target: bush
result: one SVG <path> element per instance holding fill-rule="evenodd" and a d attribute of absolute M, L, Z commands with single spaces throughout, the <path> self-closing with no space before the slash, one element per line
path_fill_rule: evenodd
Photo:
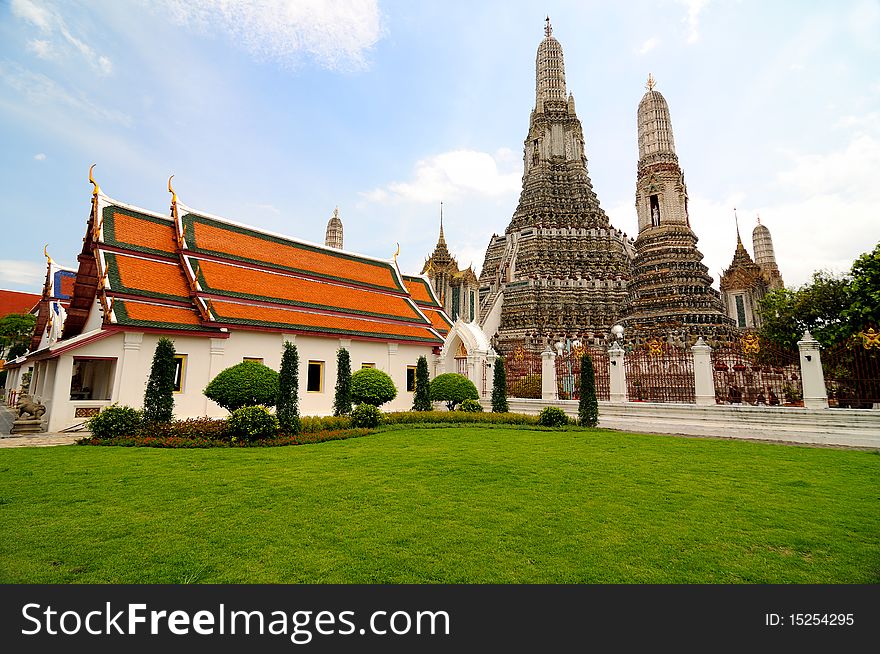
<path fill-rule="evenodd" d="M 535 374 L 531 374 L 523 377 L 509 384 L 509 391 L 508 396 L 516 398 L 542 399 L 542 382 L 541 375 Z"/>
<path fill-rule="evenodd" d="M 351 428 L 351 417 L 350 416 L 302 416 L 300 419 L 301 428 L 300 433 L 304 434 L 325 431 L 331 431 L 342 430 Z"/>
<path fill-rule="evenodd" d="M 373 428 L 377 427 L 382 416 L 382 412 L 374 405 L 365 402 L 358 405 L 351 414 L 351 426 L 355 428 Z"/>
<path fill-rule="evenodd" d="M 365 403 L 377 407 L 394 399 L 397 394 L 397 390 L 390 376 L 383 371 L 373 368 L 364 368 L 352 374 L 351 383 L 351 399 L 358 404 Z"/>
<path fill-rule="evenodd" d="M 479 401 L 471 399 L 465 399 L 461 404 L 458 410 L 465 412 L 476 413 L 483 412 L 483 408 Z"/>
<path fill-rule="evenodd" d="M 218 419 L 206 417 L 192 418 L 153 425 L 149 428 L 149 436 L 164 439 L 203 440 L 215 442 L 220 441 L 228 441 L 230 437 L 228 419 Z"/>
<path fill-rule="evenodd" d="M 159 423 L 170 422 L 173 418 L 174 397 L 173 399 L 176 365 L 174 344 L 169 338 L 162 337 L 158 341 L 155 349 L 149 377 L 145 392 L 143 418 L 146 423 Z"/>
<path fill-rule="evenodd" d="M 388 412 L 382 414 L 382 425 L 451 424 L 470 424 L 475 423 L 521 425 L 537 425 L 538 416 L 511 412 L 503 413 L 475 413 L 463 411 L 447 411 L 416 412 L 411 411 L 401 412 Z"/>
<path fill-rule="evenodd" d="M 268 407 L 259 406 L 244 406 L 234 410 L 228 420 L 229 431 L 232 436 L 251 441 L 277 436 L 280 427 L 278 419 L 269 412 Z"/>
<path fill-rule="evenodd" d="M 279 393 L 279 374 L 261 363 L 248 361 L 228 368 L 219 373 L 208 385 L 204 390 L 204 394 L 219 405 L 231 412 L 245 406 L 255 406 L 260 405 L 270 407 L 275 406 Z"/>
<path fill-rule="evenodd" d="M 495 367 L 493 377 L 492 406 L 492 412 L 504 413 L 509 411 L 509 405 L 507 399 L 507 389 L 505 361 L 503 357 L 497 357 L 494 364 Z"/>
<path fill-rule="evenodd" d="M 427 360 L 425 356 L 420 356 L 417 361 L 415 384 L 415 389 L 412 408 L 415 411 L 430 411 L 433 409 L 429 393 L 430 384 Z"/>
<path fill-rule="evenodd" d="M 337 352 L 337 378 L 335 390 L 334 407 L 334 416 L 342 416 L 350 414 L 352 410 L 351 383 L 352 373 L 351 374 L 350 356 L 348 350 L 344 348 L 340 348 Z"/>
<path fill-rule="evenodd" d="M 591 357 L 585 352 L 581 358 L 580 381 L 579 422 L 581 426 L 592 427 L 597 426 L 598 420 L 598 404 L 596 394 L 594 369 Z"/>
<path fill-rule="evenodd" d="M 95 439 L 111 439 L 123 436 L 132 436 L 138 434 L 143 424 L 143 416 L 142 412 L 131 407 L 113 404 L 102 411 L 97 415 L 87 420 L 86 425 Z"/>
<path fill-rule="evenodd" d="M 448 410 L 453 411 L 458 404 L 468 399 L 479 400 L 479 395 L 475 386 L 468 378 L 462 375 L 454 373 L 447 373 L 436 376 L 429 384 L 430 393 L 430 399 L 433 401 L 441 401 L 446 402 Z"/>
<path fill-rule="evenodd" d="M 277 415 L 280 427 L 288 434 L 294 434 L 300 432 L 300 421 L 298 405 L 298 370 L 299 362 L 298 353 L 295 345 L 288 341 L 284 341 L 280 373 L 278 379 Z"/>
<path fill-rule="evenodd" d="M 545 407 L 539 415 L 538 422 L 539 425 L 549 427 L 556 427 L 568 425 L 569 421 L 567 416 L 561 408 L 550 406 L 552 407 Z"/>

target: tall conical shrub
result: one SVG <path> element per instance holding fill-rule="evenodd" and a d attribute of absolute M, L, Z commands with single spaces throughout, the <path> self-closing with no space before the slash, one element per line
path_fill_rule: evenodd
<path fill-rule="evenodd" d="M 507 388 L 505 362 L 504 357 L 497 357 L 494 364 L 493 386 L 492 397 L 492 411 L 502 413 L 510 411 L 507 398 Z"/>
<path fill-rule="evenodd" d="M 412 408 L 415 411 L 430 411 L 433 407 L 430 397 L 429 388 L 429 374 L 427 360 L 425 356 L 420 356 L 417 361 L 415 385 L 415 389 Z"/>
<path fill-rule="evenodd" d="M 279 377 L 279 392 L 276 404 L 276 414 L 282 431 L 288 434 L 296 434 L 300 432 L 300 421 L 298 405 L 298 370 L 299 360 L 296 345 L 285 340 Z"/>
<path fill-rule="evenodd" d="M 334 407 L 334 416 L 341 416 L 350 414 L 352 411 L 351 388 L 351 379 L 352 375 L 351 370 L 350 355 L 347 349 L 341 347 L 337 352 L 337 377 L 335 390 Z"/>
<path fill-rule="evenodd" d="M 595 427 L 598 422 L 598 404 L 596 394 L 594 369 L 591 357 L 585 352 L 581 358 L 580 383 L 579 421 L 582 426 Z"/>
<path fill-rule="evenodd" d="M 173 397 L 176 365 L 175 358 L 175 350 L 172 340 L 162 336 L 158 341 L 154 353 L 150 374 L 144 396 L 144 421 L 148 423 L 170 422 L 173 418 L 174 399 Z"/>

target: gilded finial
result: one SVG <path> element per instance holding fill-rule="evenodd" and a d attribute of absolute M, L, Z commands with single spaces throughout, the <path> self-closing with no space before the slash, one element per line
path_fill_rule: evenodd
<path fill-rule="evenodd" d="M 172 195 L 172 204 L 176 204 L 177 202 L 177 198 L 176 193 L 173 188 L 171 184 L 171 180 L 172 180 L 174 176 L 173 174 L 169 177 L 168 184 L 168 190 Z"/>
<path fill-rule="evenodd" d="M 99 194 L 100 190 L 99 186 L 94 179 L 93 174 L 93 170 L 96 164 L 92 164 L 89 170 L 89 182 L 94 185 L 92 196 L 96 196 Z"/>
<path fill-rule="evenodd" d="M 549 17 L 548 15 L 545 20 L 545 36 L 548 37 L 552 36 L 552 28 Z"/>
<path fill-rule="evenodd" d="M 761 225 L 760 215 L 758 214 L 756 214 L 757 222 L 758 225 Z"/>
<path fill-rule="evenodd" d="M 47 251 L 48 245 L 47 243 L 44 247 L 44 255 L 47 260 L 47 263 L 51 265 L 53 263 L 52 259 L 48 253 Z"/>
<path fill-rule="evenodd" d="M 647 83 L 646 82 L 646 87 L 648 91 L 652 91 L 656 83 L 655 79 L 653 78 L 652 73 L 649 73 Z"/>
<path fill-rule="evenodd" d="M 399 243 L 396 243 L 397 247 L 397 249 L 393 257 L 395 264 L 398 256 L 400 252 L 400 247 Z"/>

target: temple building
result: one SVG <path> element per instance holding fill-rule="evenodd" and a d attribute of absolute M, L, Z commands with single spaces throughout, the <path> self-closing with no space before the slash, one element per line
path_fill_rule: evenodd
<path fill-rule="evenodd" d="M 637 115 L 639 159 L 637 168 L 636 201 L 639 233 L 636 241 L 632 275 L 628 285 L 630 300 L 624 324 L 628 329 L 629 338 L 638 342 L 653 338 L 689 346 L 700 336 L 711 342 L 726 341 L 734 322 L 725 314 L 719 292 L 711 286 L 713 280 L 696 245 L 698 240 L 689 223 L 687 186 L 676 155 L 670 111 L 666 100 L 655 88 L 653 77 L 649 75 L 646 92 L 639 104 Z"/>
<path fill-rule="evenodd" d="M 766 226 L 760 224 L 760 219 L 753 232 L 753 244 L 756 261 L 760 255 L 764 265 L 752 260 L 742 242 L 737 221 L 737 244 L 731 265 L 723 271 L 720 280 L 721 293 L 726 315 L 735 321 L 736 326 L 741 329 L 755 329 L 761 327 L 761 320 L 759 311 L 760 301 L 769 291 L 783 288 L 782 279 L 775 261 L 770 233 Z"/>
<path fill-rule="evenodd" d="M 338 348 L 348 348 L 353 368 L 374 367 L 387 371 L 398 389 L 398 397 L 386 407 L 393 410 L 410 409 L 418 357 L 425 356 L 437 371 L 444 342 L 454 329 L 425 277 L 401 275 L 395 262 L 316 245 L 243 225 L 190 208 L 179 202 L 169 183 L 172 199 L 170 215 L 155 213 L 110 199 L 96 185 L 63 330 L 47 334 L 48 322 L 34 334 L 36 348 L 14 363 L 6 388 L 19 388 L 25 370 L 33 369 L 29 390 L 34 401 L 45 405 L 48 432 L 79 425 L 113 402 L 141 408 L 156 342 L 165 335 L 174 341 L 177 363 L 174 412 L 177 418 L 227 415 L 226 411 L 205 397 L 202 389 L 223 369 L 249 359 L 279 369 L 284 341 L 294 341 L 299 351 L 300 409 L 304 415 L 332 414 Z M 52 300 L 60 295 L 47 284 L 43 299 Z"/>
<path fill-rule="evenodd" d="M 480 276 L 480 325 L 497 349 L 504 351 L 521 342 L 535 346 L 567 335 L 588 342 L 603 340 L 623 312 L 634 249 L 631 239 L 611 225 L 600 204 L 589 177 L 583 129 L 576 113 L 574 95 L 567 93 L 562 47 L 554 37 L 548 17 L 544 37 L 537 50 L 535 105 L 531 113 L 523 155 L 524 170 L 522 190 L 517 207 L 504 234 L 491 237 Z"/>
<path fill-rule="evenodd" d="M 343 249 L 343 225 L 339 215 L 339 209 L 336 207 L 327 225 L 325 239 L 325 245 L 330 248 Z"/>
<path fill-rule="evenodd" d="M 478 318 L 479 304 L 479 283 L 473 268 L 460 269 L 456 260 L 449 252 L 444 236 L 441 204 L 441 216 L 439 238 L 433 252 L 425 262 L 422 269 L 422 274 L 427 276 L 447 315 L 454 321 L 460 318 L 465 322 L 472 322 Z"/>

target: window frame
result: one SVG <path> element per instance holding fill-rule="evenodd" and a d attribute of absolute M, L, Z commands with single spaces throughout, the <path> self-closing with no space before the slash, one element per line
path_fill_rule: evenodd
<path fill-rule="evenodd" d="M 306 379 L 306 393 L 324 393 L 324 385 L 325 361 L 309 360 L 307 364 Z M 318 390 L 313 390 L 309 388 L 310 380 L 310 370 L 313 365 L 319 366 Z"/>

